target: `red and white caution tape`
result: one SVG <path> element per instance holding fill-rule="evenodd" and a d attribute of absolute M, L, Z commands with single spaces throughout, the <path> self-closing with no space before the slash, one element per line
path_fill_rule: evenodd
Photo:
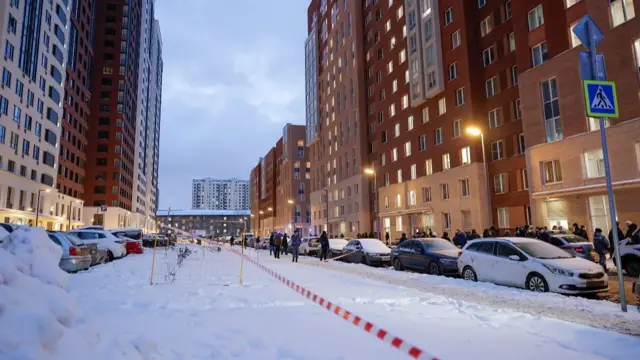
<path fill-rule="evenodd" d="M 366 332 L 374 335 L 380 340 L 407 354 L 413 359 L 428 360 L 438 360 L 440 359 L 392 334 L 386 330 L 375 325 L 317 294 L 284 277 L 273 270 L 258 262 L 254 259 L 245 255 L 246 259 L 288 287 L 315 303 Z M 234 249 L 229 249 L 235 253 L 242 256 L 240 252 Z"/>

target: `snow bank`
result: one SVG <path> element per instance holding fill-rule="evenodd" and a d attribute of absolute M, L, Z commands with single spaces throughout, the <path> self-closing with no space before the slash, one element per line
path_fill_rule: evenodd
<path fill-rule="evenodd" d="M 75 301 L 65 290 L 69 281 L 69 275 L 59 268 L 59 262 L 62 252 L 61 248 L 51 241 L 43 228 L 25 228 L 16 229 L 0 246 L 0 359 L 76 359 L 78 354 L 91 354 L 97 343 L 97 333 L 89 334 L 81 332 L 76 327 Z"/>

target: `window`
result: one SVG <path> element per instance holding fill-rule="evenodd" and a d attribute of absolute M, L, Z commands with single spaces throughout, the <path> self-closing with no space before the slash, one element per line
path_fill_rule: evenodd
<path fill-rule="evenodd" d="M 486 5 L 487 1 L 488 0 L 478 0 L 478 8 L 480 8 Z"/>
<path fill-rule="evenodd" d="M 461 35 L 460 30 L 456 30 L 451 36 L 451 44 L 453 50 L 461 45 Z"/>
<path fill-rule="evenodd" d="M 397 172 L 397 183 L 399 184 L 403 182 L 402 169 L 398 169 Z"/>
<path fill-rule="evenodd" d="M 449 192 L 449 188 L 448 184 L 440 184 L 441 198 L 443 200 L 448 200 L 450 197 Z"/>
<path fill-rule="evenodd" d="M 500 140 L 492 143 L 491 142 L 492 160 L 495 161 L 500 160 L 504 158 L 505 157 L 504 148 L 504 141 Z"/>
<path fill-rule="evenodd" d="M 635 12 L 634 7 L 633 0 L 609 0 L 610 6 L 609 4 L 610 9 L 611 19 L 613 27 L 615 27 L 635 17 Z"/>
<path fill-rule="evenodd" d="M 468 146 L 461 148 L 461 161 L 462 165 L 466 165 L 471 163 L 470 147 Z"/>
<path fill-rule="evenodd" d="M 396 194 L 395 202 L 396 208 L 398 208 L 402 207 L 402 205 L 401 194 Z"/>
<path fill-rule="evenodd" d="M 460 106 L 464 104 L 465 102 L 465 98 L 464 87 L 463 87 L 456 90 L 456 106 Z"/>
<path fill-rule="evenodd" d="M 529 189 L 528 170 L 526 169 L 522 169 L 521 172 L 522 188 L 523 190 L 527 190 Z"/>
<path fill-rule="evenodd" d="M 384 182 L 385 186 L 389 186 L 390 184 L 390 178 L 389 173 L 385 173 L 384 178 Z"/>
<path fill-rule="evenodd" d="M 458 71 L 457 62 L 453 62 L 449 67 L 449 80 L 453 80 L 456 79 L 458 75 Z"/>
<path fill-rule="evenodd" d="M 496 95 L 498 91 L 498 82 L 496 77 L 493 77 L 486 81 L 485 86 L 486 96 L 487 98 L 492 97 Z"/>
<path fill-rule="evenodd" d="M 503 173 L 495 175 L 494 176 L 494 190 L 496 194 L 502 194 L 507 192 L 507 174 Z"/>
<path fill-rule="evenodd" d="M 409 157 L 411 154 L 411 142 L 409 141 L 404 144 L 405 156 L 405 157 Z"/>
<path fill-rule="evenodd" d="M 417 179 L 417 166 L 416 164 L 412 164 L 410 170 L 410 176 L 411 180 L 413 180 Z"/>
<path fill-rule="evenodd" d="M 383 200 L 384 208 L 389 208 L 389 200 L 388 196 L 384 196 Z"/>
<path fill-rule="evenodd" d="M 485 36 L 491 32 L 493 27 L 493 23 L 492 16 L 490 15 L 481 21 L 480 26 L 480 31 L 481 37 Z"/>
<path fill-rule="evenodd" d="M 436 72 L 434 71 L 429 71 L 427 75 L 427 87 L 429 90 L 435 87 L 437 84 Z"/>
<path fill-rule="evenodd" d="M 443 171 L 448 170 L 452 169 L 451 168 L 450 154 L 448 153 L 446 153 L 442 155 L 442 165 Z"/>
<path fill-rule="evenodd" d="M 560 162 L 559 160 L 553 160 L 547 161 L 542 163 L 542 169 L 544 184 L 550 184 L 557 183 L 562 181 L 562 172 Z"/>
<path fill-rule="evenodd" d="M 442 213 L 443 225 L 443 230 L 450 230 L 451 228 L 452 220 L 451 222 L 451 217 L 450 213 Z"/>
<path fill-rule="evenodd" d="M 427 176 L 433 174 L 433 168 L 432 159 L 427 159 L 425 162 L 425 173 Z"/>
<path fill-rule="evenodd" d="M 397 148 L 393 148 L 392 151 L 392 162 L 394 162 L 398 160 L 398 153 Z"/>
<path fill-rule="evenodd" d="M 576 4 L 581 1 L 583 0 L 565 0 L 566 2 L 566 8 L 568 8 Z"/>
<path fill-rule="evenodd" d="M 386 153 L 382 153 L 380 156 L 380 160 L 381 166 L 386 166 Z"/>
<path fill-rule="evenodd" d="M 423 124 L 429 122 L 429 114 L 428 107 L 426 107 L 422 109 L 422 122 Z"/>
<path fill-rule="evenodd" d="M 493 45 L 491 47 L 487 48 L 483 51 L 483 61 L 484 67 L 486 67 L 491 64 L 495 61 L 495 49 Z"/>
<path fill-rule="evenodd" d="M 446 107 L 446 98 L 442 97 L 438 102 L 439 110 L 439 115 L 441 115 L 445 114 L 447 110 Z"/>
<path fill-rule="evenodd" d="M 588 151 L 583 154 L 584 159 L 585 171 L 586 178 L 596 178 L 605 176 L 604 163 L 603 153 L 602 148 Z"/>
<path fill-rule="evenodd" d="M 422 199 L 423 203 L 428 203 L 432 201 L 431 190 L 431 188 L 429 187 L 423 187 L 422 190 Z"/>
<path fill-rule="evenodd" d="M 597 118 L 587 117 L 588 121 L 589 131 L 595 131 L 600 130 L 600 119 Z M 610 122 L 608 118 L 604 119 L 605 124 L 605 128 L 609 127 L 610 126 Z"/>
<path fill-rule="evenodd" d="M 525 140 L 524 133 L 520 133 L 517 138 L 517 144 L 518 154 L 523 154 L 525 151 Z"/>
<path fill-rule="evenodd" d="M 577 24 L 577 22 L 570 26 L 569 31 L 570 40 L 572 47 L 576 47 L 582 44 L 580 40 L 575 34 L 573 30 Z"/>
<path fill-rule="evenodd" d="M 414 119 L 413 115 L 410 115 L 407 120 L 407 125 L 408 131 L 412 130 L 414 127 Z"/>
<path fill-rule="evenodd" d="M 540 65 L 545 62 L 548 58 L 547 44 L 546 42 L 542 42 L 532 48 L 532 62 L 534 67 Z"/>
<path fill-rule="evenodd" d="M 520 99 L 516 99 L 516 100 L 512 102 L 512 106 L 514 118 L 514 120 L 521 120 L 522 116 L 520 108 Z"/>
<path fill-rule="evenodd" d="M 461 196 L 462 198 L 469 197 L 470 195 L 470 186 L 469 179 L 463 179 L 459 181 L 460 185 Z"/>
<path fill-rule="evenodd" d="M 401 102 L 401 106 L 403 110 L 407 108 L 409 106 L 409 102 L 408 95 L 404 95 L 402 98 Z"/>
<path fill-rule="evenodd" d="M 539 5 L 536 7 L 528 13 L 528 23 L 529 31 L 535 30 L 536 29 L 544 24 L 543 9 L 542 5 Z"/>
<path fill-rule="evenodd" d="M 510 32 L 508 36 L 508 51 L 511 52 L 512 52 L 516 50 L 515 34 L 514 32 Z"/>
<path fill-rule="evenodd" d="M 557 89 L 556 79 L 552 78 L 541 83 L 541 87 L 543 104 L 543 109 L 547 142 L 552 142 L 560 140 L 563 138 L 562 127 L 562 122 L 560 118 L 560 113 Z"/>
<path fill-rule="evenodd" d="M 396 123 L 394 126 L 394 137 L 399 137 L 401 132 L 401 127 L 399 123 Z"/>
<path fill-rule="evenodd" d="M 442 128 L 437 128 L 434 133 L 435 145 L 438 145 L 443 143 Z"/>
<path fill-rule="evenodd" d="M 395 104 L 391 104 L 389 108 L 389 117 L 393 117 L 396 113 L 395 108 Z"/>
<path fill-rule="evenodd" d="M 499 208 L 497 209 L 498 217 L 498 224 L 499 228 L 508 228 L 510 227 L 509 220 L 509 213 L 508 208 Z"/>
<path fill-rule="evenodd" d="M 450 8 L 446 10 L 444 15 L 445 21 L 445 26 L 451 23 L 454 19 L 453 11 L 452 8 Z"/>
<path fill-rule="evenodd" d="M 461 121 L 462 120 L 458 119 L 453 122 L 453 138 L 456 138 L 461 136 Z"/>
<path fill-rule="evenodd" d="M 408 202 L 410 206 L 416 205 L 417 202 L 415 190 L 410 190 L 409 193 L 409 197 Z"/>
<path fill-rule="evenodd" d="M 401 232 L 403 231 L 402 220 L 402 216 L 397 216 L 396 219 L 396 231 Z"/>
<path fill-rule="evenodd" d="M 513 65 L 511 69 L 511 85 L 514 86 L 518 84 L 519 82 L 519 78 L 518 69 L 517 65 Z"/>
<path fill-rule="evenodd" d="M 426 150 L 426 137 L 427 136 L 423 135 L 419 137 L 419 151 L 423 151 Z"/>
<path fill-rule="evenodd" d="M 501 109 L 497 108 L 490 111 L 489 111 L 488 115 L 488 119 L 489 127 L 490 129 L 499 127 L 501 125 L 500 110 Z"/>

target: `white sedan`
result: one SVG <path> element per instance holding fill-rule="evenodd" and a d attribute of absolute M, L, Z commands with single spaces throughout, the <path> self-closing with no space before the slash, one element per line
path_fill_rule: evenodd
<path fill-rule="evenodd" d="M 577 294 L 598 293 L 608 291 L 608 276 L 599 265 L 587 260 L 576 257 L 561 249 L 536 239 L 511 237 L 503 238 L 487 238 L 470 241 L 462 250 L 458 260 L 458 268 L 462 277 L 467 280 L 489 282 L 501 285 L 523 288 L 537 292 L 553 292 L 565 294 Z"/>
<path fill-rule="evenodd" d="M 84 243 L 97 245 L 98 249 L 105 250 L 108 256 L 108 261 L 112 261 L 116 258 L 120 258 L 126 256 L 126 246 L 125 248 L 126 241 L 117 237 L 108 231 L 93 229 L 78 229 L 70 232 L 69 233 L 83 240 Z"/>

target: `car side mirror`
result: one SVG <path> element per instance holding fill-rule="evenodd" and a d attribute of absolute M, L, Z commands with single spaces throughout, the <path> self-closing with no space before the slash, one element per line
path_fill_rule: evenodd
<path fill-rule="evenodd" d="M 516 255 L 510 255 L 509 258 L 510 260 L 515 261 L 521 261 L 521 260 L 520 256 Z"/>

